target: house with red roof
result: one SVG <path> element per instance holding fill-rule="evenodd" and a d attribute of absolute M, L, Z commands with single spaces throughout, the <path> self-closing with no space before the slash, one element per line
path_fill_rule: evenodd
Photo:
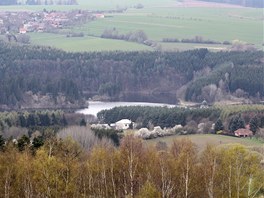
<path fill-rule="evenodd" d="M 239 129 L 234 132 L 235 136 L 240 137 L 249 137 L 253 136 L 253 132 L 252 131 L 248 129 L 241 128 Z"/>
<path fill-rule="evenodd" d="M 27 32 L 26 28 L 22 27 L 19 29 L 19 33 L 22 34 L 28 33 Z"/>

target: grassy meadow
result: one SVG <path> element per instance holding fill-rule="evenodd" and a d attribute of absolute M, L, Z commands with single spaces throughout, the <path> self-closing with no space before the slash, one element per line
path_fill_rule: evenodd
<path fill-rule="evenodd" d="M 62 49 L 69 52 L 73 52 L 102 51 L 119 51 L 117 50 L 125 51 L 148 50 L 152 50 L 151 47 L 150 47 L 136 43 L 128 42 L 120 40 L 102 39 L 104 38 L 93 37 L 89 36 L 77 38 L 78 37 L 71 38 L 67 38 L 65 35 L 45 33 L 31 33 L 30 35 L 31 39 L 31 43 L 35 44 L 36 45 L 42 45 L 49 46 Z"/>
<path fill-rule="evenodd" d="M 154 146 L 159 142 L 165 142 L 169 147 L 173 142 L 175 140 L 180 140 L 186 138 L 190 139 L 191 141 L 197 145 L 198 149 L 198 150 L 202 150 L 209 144 L 217 146 L 227 146 L 233 144 L 241 144 L 246 146 L 250 148 L 255 147 L 259 147 L 263 146 L 263 142 L 259 141 L 255 139 L 245 138 L 240 138 L 228 136 L 219 135 L 203 134 L 199 134 L 195 135 L 180 135 L 170 136 L 143 141 L 148 145 L 150 146 Z"/>
<path fill-rule="evenodd" d="M 239 19 L 235 17 L 229 17 L 230 12 L 236 15 L 244 16 L 248 14 L 247 9 L 221 9 L 214 13 L 211 8 L 151 8 L 147 9 L 142 9 L 141 11 L 133 9 L 129 10 L 123 14 L 109 15 L 104 19 L 94 21 L 84 26 L 74 29 L 91 33 L 100 36 L 105 29 L 114 27 L 122 33 L 126 33 L 130 31 L 143 30 L 149 38 L 156 41 L 160 41 L 164 38 L 192 38 L 195 36 L 201 36 L 206 39 L 210 39 L 218 41 L 225 41 L 240 40 L 255 44 L 260 44 L 263 38 L 262 25 L 262 21 L 257 19 L 257 15 L 255 19 Z M 261 14 L 261 10 L 255 10 L 259 12 L 259 18 Z"/>
<path fill-rule="evenodd" d="M 208 39 L 221 42 L 238 40 L 256 45 L 256 47 L 261 48 L 263 42 L 263 9 L 247 8 L 221 8 L 199 7 L 177 7 L 177 1 L 167 0 L 146 0 L 138 1 L 128 0 L 124 1 L 118 0 L 105 1 L 101 0 L 96 1 L 88 0 L 79 0 L 79 5 L 73 6 L 1 6 L 0 9 L 19 10 L 41 10 L 45 8 L 49 10 L 87 9 L 92 10 L 108 10 L 125 7 L 129 8 L 123 13 L 106 13 L 105 18 L 96 20 L 80 26 L 71 27 L 65 31 L 83 32 L 85 36 L 82 38 L 65 38 L 57 34 L 31 34 L 32 38 L 32 44 L 45 45 L 49 45 L 69 51 L 84 51 L 125 50 L 154 50 L 150 47 L 125 41 L 106 39 L 99 38 L 105 29 L 109 29 L 116 28 L 119 33 L 126 33 L 141 30 L 145 32 L 149 39 L 154 41 L 160 44 L 162 50 L 181 50 L 201 48 L 207 48 L 214 51 L 225 50 L 230 46 L 222 45 L 171 43 L 166 43 L 162 42 L 162 38 L 175 38 L 179 39 L 188 38 L 192 38 L 196 36 L 202 36 L 206 41 Z M 144 9 L 136 9 L 132 7 L 139 2 L 144 5 Z"/>
<path fill-rule="evenodd" d="M 78 4 L 79 5 L 26 5 L 5 6 L 0 6 L 0 10 L 8 10 L 10 11 L 25 10 L 40 11 L 44 9 L 44 8 L 48 10 L 60 10 L 65 11 L 74 9 L 93 10 L 113 10 L 117 8 L 119 8 L 132 7 L 139 3 L 143 4 L 143 5 L 148 7 L 157 6 L 169 6 L 175 3 L 175 0 L 123 0 L 93 0 L 77 0 Z"/>

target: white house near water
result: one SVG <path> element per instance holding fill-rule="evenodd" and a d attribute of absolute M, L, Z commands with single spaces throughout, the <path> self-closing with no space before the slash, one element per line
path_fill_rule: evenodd
<path fill-rule="evenodd" d="M 115 128 L 118 130 L 124 130 L 129 129 L 130 124 L 131 126 L 132 121 L 128 119 L 123 119 L 115 123 Z"/>

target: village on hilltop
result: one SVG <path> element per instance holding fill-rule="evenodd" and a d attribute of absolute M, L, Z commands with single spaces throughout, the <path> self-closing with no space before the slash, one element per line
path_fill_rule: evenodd
<path fill-rule="evenodd" d="M 48 11 L 44 9 L 43 11 L 35 11 L 37 12 L 29 11 L 0 11 L 0 35 L 9 35 L 24 34 L 32 32 L 39 32 L 58 33 L 59 30 L 70 26 L 87 23 L 87 22 L 106 17 L 102 12 L 98 12 L 86 10 L 59 11 Z"/>

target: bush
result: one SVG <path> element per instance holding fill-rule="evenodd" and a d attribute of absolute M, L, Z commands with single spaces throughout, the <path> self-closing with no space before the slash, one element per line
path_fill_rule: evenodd
<path fill-rule="evenodd" d="M 224 41 L 223 44 L 224 45 L 231 45 L 232 43 L 228 41 Z"/>
<path fill-rule="evenodd" d="M 224 131 L 220 130 L 215 133 L 217 134 L 223 134 L 223 132 Z"/>
<path fill-rule="evenodd" d="M 186 125 L 184 128 L 184 130 L 182 132 L 183 135 L 192 134 L 196 134 L 198 129 L 196 128 L 198 127 L 190 126 Z"/>
<path fill-rule="evenodd" d="M 100 139 L 104 138 L 108 138 L 111 139 L 116 146 L 119 146 L 120 142 L 118 134 L 119 133 L 123 131 L 120 131 L 112 129 L 104 129 L 92 128 L 92 130 L 96 136 Z"/>
<path fill-rule="evenodd" d="M 138 3 L 138 4 L 134 6 L 134 8 L 139 9 L 141 9 L 145 7 L 140 3 Z"/>
<path fill-rule="evenodd" d="M 65 36 L 68 37 L 84 37 L 84 33 L 82 32 L 78 33 L 74 32 L 70 33 L 69 33 Z"/>
<path fill-rule="evenodd" d="M 26 34 L 20 34 L 15 38 L 17 38 L 17 42 L 19 42 L 25 44 L 30 44 L 30 36 Z"/>

